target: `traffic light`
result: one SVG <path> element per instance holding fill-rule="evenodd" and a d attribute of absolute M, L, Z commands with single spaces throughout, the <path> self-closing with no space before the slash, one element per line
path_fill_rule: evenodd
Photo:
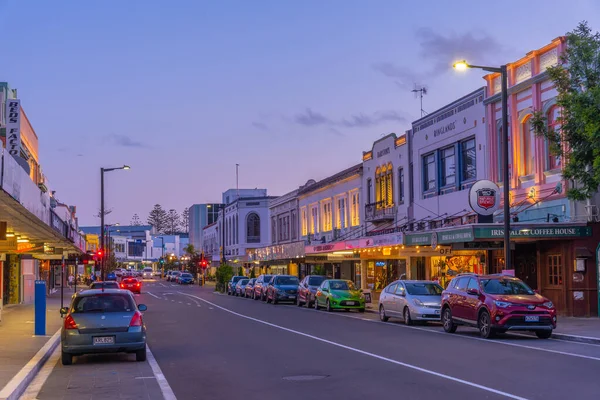
<path fill-rule="evenodd" d="M 97 256 L 100 258 L 104 257 L 103 256 L 103 252 L 100 248 L 97 252 Z"/>
<path fill-rule="evenodd" d="M 206 269 L 208 266 L 208 264 L 206 260 L 201 260 L 200 263 L 200 267 L 204 269 Z"/>
<path fill-rule="evenodd" d="M 164 264 L 164 260 L 162 257 L 159 261 L 159 262 L 162 266 Z"/>

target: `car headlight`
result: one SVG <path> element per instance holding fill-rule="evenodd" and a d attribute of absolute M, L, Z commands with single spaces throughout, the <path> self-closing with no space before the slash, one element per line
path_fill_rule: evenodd
<path fill-rule="evenodd" d="M 550 309 L 554 308 L 554 306 L 553 302 L 549 301 L 544 303 L 543 302 L 543 306 Z"/>
<path fill-rule="evenodd" d="M 416 299 L 413 299 L 413 303 L 417 306 L 422 307 L 424 306 L 423 302 L 418 299 L 414 298 Z"/>
<path fill-rule="evenodd" d="M 497 307 L 502 308 L 507 308 L 512 305 L 510 302 L 498 301 L 497 300 L 493 302 Z"/>
<path fill-rule="evenodd" d="M 331 297 L 337 299 L 341 297 L 336 294 L 332 293 L 331 292 Z"/>

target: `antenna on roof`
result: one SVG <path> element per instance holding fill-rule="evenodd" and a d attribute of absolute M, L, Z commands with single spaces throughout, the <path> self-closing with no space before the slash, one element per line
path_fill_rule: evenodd
<path fill-rule="evenodd" d="M 415 98 L 420 97 L 420 105 L 421 117 L 423 117 L 428 114 L 423 108 L 423 96 L 427 94 L 428 90 L 427 86 L 423 85 L 417 85 L 415 82 L 414 87 L 414 89 L 410 91 L 414 93 Z"/>

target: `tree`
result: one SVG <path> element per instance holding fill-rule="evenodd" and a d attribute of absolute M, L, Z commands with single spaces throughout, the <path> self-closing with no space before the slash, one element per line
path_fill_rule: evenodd
<path fill-rule="evenodd" d="M 155 204 L 153 209 L 151 210 L 147 219 L 147 223 L 153 227 L 157 233 L 165 233 L 167 226 L 167 214 L 160 204 Z"/>
<path fill-rule="evenodd" d="M 193 244 L 189 243 L 185 246 L 184 251 L 185 253 L 191 257 L 193 257 L 197 255 L 198 254 Z"/>
<path fill-rule="evenodd" d="M 178 232 L 180 224 L 180 217 L 176 210 L 174 209 L 170 209 L 167 214 L 166 217 L 166 233 L 173 235 L 174 234 Z"/>
<path fill-rule="evenodd" d="M 104 211 L 104 216 L 106 219 L 106 216 L 110 214 L 114 210 L 105 208 Z M 100 209 L 99 208 L 97 214 L 96 214 L 93 216 L 100 219 L 102 214 Z"/>
<path fill-rule="evenodd" d="M 189 232 L 189 209 L 187 206 L 183 211 L 181 215 L 181 224 L 184 232 L 187 233 Z"/>
<path fill-rule="evenodd" d="M 563 178 L 574 181 L 575 185 L 567 190 L 568 199 L 579 201 L 588 199 L 597 193 L 600 183 L 600 111 L 600 40 L 600 32 L 593 33 L 586 22 L 581 22 L 574 30 L 566 35 L 566 50 L 558 65 L 548 68 L 549 77 L 554 83 L 558 93 L 556 103 L 562 112 L 557 122 L 561 129 L 549 128 L 546 116 L 539 110 L 535 112 L 532 121 L 532 128 L 536 134 L 544 137 L 549 141 L 551 154 L 560 156 L 564 166 Z"/>
<path fill-rule="evenodd" d="M 140 226 L 141 224 L 140 219 L 137 213 L 133 215 L 131 223 L 132 226 Z"/>

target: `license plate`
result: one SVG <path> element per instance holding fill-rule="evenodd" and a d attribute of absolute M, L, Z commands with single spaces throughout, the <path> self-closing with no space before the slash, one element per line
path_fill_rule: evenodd
<path fill-rule="evenodd" d="M 114 337 L 110 336 L 108 337 L 94 337 L 93 340 L 93 344 L 95 345 L 110 344 L 114 344 Z"/>
<path fill-rule="evenodd" d="M 525 322 L 539 322 L 539 316 L 525 316 Z"/>
<path fill-rule="evenodd" d="M 347 305 L 353 305 L 351 306 L 356 305 L 356 302 L 353 301 L 349 301 L 348 300 Z"/>

